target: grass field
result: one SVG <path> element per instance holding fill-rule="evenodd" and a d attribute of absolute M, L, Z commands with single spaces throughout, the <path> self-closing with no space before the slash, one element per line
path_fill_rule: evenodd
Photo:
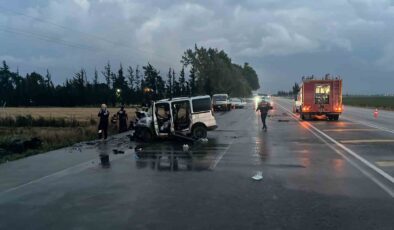
<path fill-rule="evenodd" d="M 394 110 L 394 96 L 343 96 L 343 103 L 346 105 L 356 106 L 363 107 L 377 108 L 390 110 Z"/>
<path fill-rule="evenodd" d="M 0 110 L 0 119 L 13 119 L 18 120 L 17 117 L 23 117 L 30 116 L 36 120 L 50 121 L 55 119 L 60 120 L 65 120 L 66 127 L 54 127 L 48 126 L 42 127 L 38 127 L 31 125 L 25 127 L 15 126 L 0 126 L 0 163 L 21 158 L 71 145 L 83 141 L 92 140 L 97 138 L 97 124 L 99 119 L 97 116 L 99 108 L 63 108 L 59 107 L 45 108 L 28 108 L 12 107 Z M 14 140 L 28 140 L 32 138 L 38 138 L 42 141 L 42 145 L 37 149 L 31 149 L 21 152 L 10 152 L 7 148 Z M 126 108 L 130 120 L 134 120 L 136 108 Z M 109 130 L 109 135 L 117 133 L 117 125 L 110 123 Z M 110 113 L 110 117 L 117 112 L 120 108 L 109 108 Z M 78 121 L 78 126 L 69 127 L 70 121 Z"/>
<path fill-rule="evenodd" d="M 27 107 L 29 108 L 21 107 L 8 107 L 4 109 L 0 109 L 0 117 L 11 116 L 16 116 L 20 115 L 24 116 L 26 115 L 30 115 L 35 118 L 41 117 L 48 118 L 56 118 L 75 119 L 82 122 L 90 121 L 90 119 L 97 119 L 97 115 L 99 111 L 99 108 L 95 108 L 73 107 L 72 108 L 66 107 L 42 107 L 44 108 L 36 107 Z M 127 114 L 128 112 L 129 119 L 134 119 L 135 108 L 126 108 Z M 111 116 L 117 112 L 120 108 L 107 108 L 110 112 Z"/>

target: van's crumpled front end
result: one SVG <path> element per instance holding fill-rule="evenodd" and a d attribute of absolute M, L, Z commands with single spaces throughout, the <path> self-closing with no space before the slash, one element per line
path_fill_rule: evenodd
<path fill-rule="evenodd" d="M 144 130 L 153 128 L 152 127 L 152 116 L 150 116 L 146 113 L 147 116 L 142 117 L 136 121 L 135 125 L 134 126 L 134 137 L 141 138 L 142 132 Z"/>
<path fill-rule="evenodd" d="M 151 124 L 152 120 L 152 117 L 150 116 L 146 116 L 148 117 L 144 117 L 140 119 L 136 122 L 135 127 L 144 127 L 149 128 Z"/>

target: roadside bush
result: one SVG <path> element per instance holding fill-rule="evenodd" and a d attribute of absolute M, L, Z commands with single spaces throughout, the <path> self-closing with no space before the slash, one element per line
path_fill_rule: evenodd
<path fill-rule="evenodd" d="M 90 122 L 89 120 L 90 125 L 97 125 L 97 123 L 96 119 L 90 118 Z"/>
<path fill-rule="evenodd" d="M 15 122 L 15 118 L 10 116 L 5 116 L 7 117 L 0 118 L 0 126 L 3 126 L 7 127 L 11 126 L 15 126 L 16 120 Z"/>
<path fill-rule="evenodd" d="M 66 127 L 66 120 L 63 118 L 53 118 L 51 119 L 52 121 L 52 126 L 57 127 Z"/>
<path fill-rule="evenodd" d="M 70 123 L 70 125 L 68 126 L 73 127 L 79 127 L 80 125 L 79 121 L 74 118 L 76 117 L 72 117 Z"/>
<path fill-rule="evenodd" d="M 15 118 L 16 124 L 14 125 L 19 126 L 31 126 L 33 123 L 33 117 L 30 115 L 23 116 L 21 115 L 17 115 Z"/>
<path fill-rule="evenodd" d="M 41 127 L 46 126 L 50 126 L 46 123 L 48 123 L 46 119 L 44 117 L 40 116 L 39 118 L 35 120 L 33 126 L 37 126 Z"/>

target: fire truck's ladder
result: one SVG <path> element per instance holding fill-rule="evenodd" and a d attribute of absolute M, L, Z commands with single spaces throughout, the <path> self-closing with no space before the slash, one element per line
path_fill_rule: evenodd
<path fill-rule="evenodd" d="M 336 82 L 338 81 L 334 81 L 333 84 L 333 103 L 338 103 L 339 106 L 341 104 L 341 100 L 340 99 L 341 95 L 337 94 L 337 92 L 340 92 L 340 81 Z"/>

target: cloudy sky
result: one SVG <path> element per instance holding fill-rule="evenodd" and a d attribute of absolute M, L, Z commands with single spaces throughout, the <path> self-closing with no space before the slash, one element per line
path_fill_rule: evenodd
<path fill-rule="evenodd" d="M 224 49 L 236 63 L 248 62 L 257 70 L 263 91 L 275 92 L 282 89 L 288 89 L 304 75 L 323 75 L 327 73 L 343 76 L 345 93 L 394 93 L 394 0 L 331 0 L 327 1 L 305 0 L 213 0 L 191 1 L 165 0 L 156 1 L 148 0 L 0 0 L 0 60 L 6 60 L 14 70 L 18 67 L 21 73 L 36 71 L 43 73 L 49 69 L 56 83 L 61 83 L 83 66 L 91 77 L 96 67 L 99 71 L 108 60 L 117 68 L 120 62 L 125 66 L 145 65 L 148 61 L 164 73 L 171 67 L 180 68 L 179 60 L 185 49 L 194 47 L 194 44 Z"/>

